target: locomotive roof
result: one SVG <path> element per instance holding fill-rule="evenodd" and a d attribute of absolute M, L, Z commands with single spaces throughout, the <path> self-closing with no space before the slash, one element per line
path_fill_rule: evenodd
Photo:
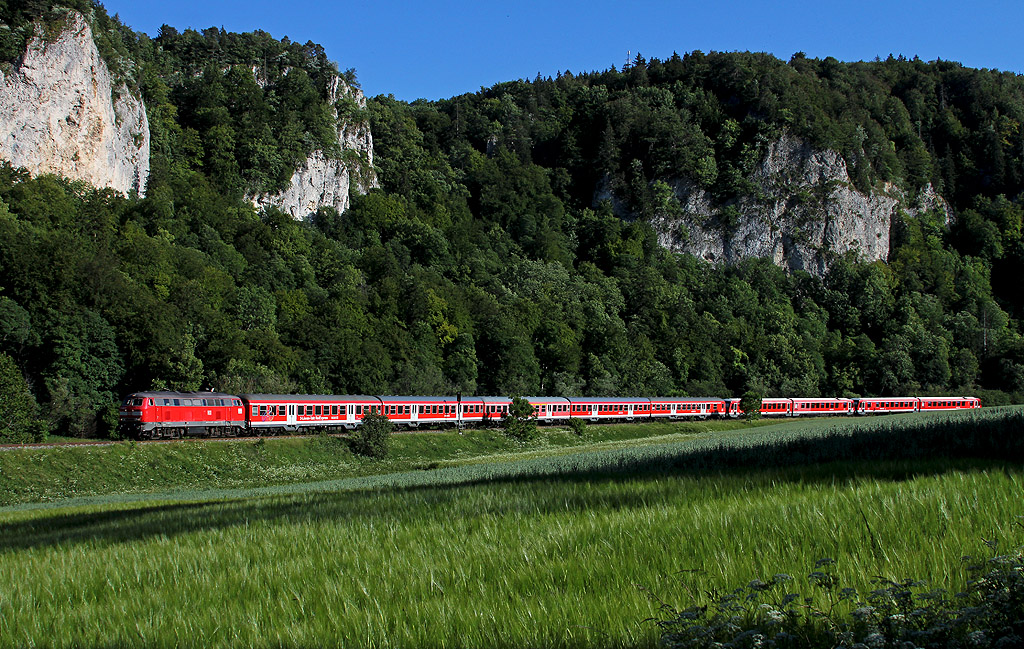
<path fill-rule="evenodd" d="M 191 392 L 165 391 L 146 391 L 142 392 L 136 392 L 128 395 L 128 398 L 134 397 L 153 398 L 236 398 L 238 396 L 224 393 L 207 391 Z"/>

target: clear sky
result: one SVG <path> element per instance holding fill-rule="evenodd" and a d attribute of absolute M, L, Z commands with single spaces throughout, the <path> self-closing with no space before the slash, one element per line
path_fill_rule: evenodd
<path fill-rule="evenodd" d="M 831 56 L 846 62 L 893 55 L 957 61 L 967 66 L 1024 73 L 1024 2 L 997 0 L 865 1 L 800 0 L 756 2 L 752 0 L 655 1 L 569 0 L 544 2 L 434 1 L 325 2 L 321 0 L 170 0 L 105 0 L 105 8 L 135 30 L 155 35 L 164 23 L 179 29 L 217 27 L 240 32 L 262 29 L 279 38 L 320 43 L 341 69 L 353 68 L 366 95 L 389 94 L 404 100 L 447 98 L 509 80 L 555 75 L 560 71 L 584 72 L 622 66 L 629 55 L 662 58 L 693 51 L 763 51 L 787 61 L 797 50 L 817 58 Z"/>

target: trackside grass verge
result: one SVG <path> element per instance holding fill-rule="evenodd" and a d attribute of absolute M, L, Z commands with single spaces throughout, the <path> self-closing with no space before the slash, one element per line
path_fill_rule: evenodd
<path fill-rule="evenodd" d="M 593 473 L 619 475 L 740 470 L 833 462 L 837 460 L 884 460 L 967 457 L 1012 460 L 1024 457 L 1024 411 L 1016 407 L 969 413 L 921 415 L 879 419 L 787 421 L 753 429 L 708 430 L 705 423 L 676 424 L 674 435 L 642 436 L 674 429 L 667 424 L 601 429 L 606 438 L 583 441 L 566 432 L 547 434 L 539 445 L 517 446 L 493 431 L 462 435 L 448 433 L 399 436 L 390 459 L 381 462 L 355 457 L 340 438 L 321 437 L 293 440 L 135 445 L 128 443 L 99 448 L 80 448 L 0 453 L 0 503 L 9 505 L 99 495 L 89 502 L 105 502 L 104 494 L 136 494 L 148 498 L 198 498 L 204 491 L 214 498 L 326 490 L 454 484 L 484 480 Z"/>
<path fill-rule="evenodd" d="M 313 482 L 414 470 L 424 470 L 466 463 L 492 462 L 641 443 L 661 443 L 745 431 L 752 426 L 739 420 L 656 424 L 591 426 L 583 439 L 561 428 L 544 428 L 543 436 L 528 446 L 517 445 L 496 430 L 456 432 L 394 434 L 388 459 L 380 460 L 365 459 L 352 453 L 344 438 L 321 436 L 296 439 L 249 439 L 214 441 L 192 440 L 163 444 L 123 442 L 105 446 L 78 446 L 0 451 L 0 506 L 29 502 L 44 502 L 91 495 L 150 493 L 160 491 L 254 487 Z"/>

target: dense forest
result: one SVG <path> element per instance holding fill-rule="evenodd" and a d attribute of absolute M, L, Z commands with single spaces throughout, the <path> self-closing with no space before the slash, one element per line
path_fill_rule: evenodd
<path fill-rule="evenodd" d="M 336 75 L 357 87 L 354 71 L 340 72 L 319 46 L 274 39 L 267 34 L 163 29 L 154 37 L 134 32 L 88 0 L 75 0 L 96 26 L 98 46 L 114 73 L 145 100 L 152 134 L 151 174 L 144 199 L 0 166 L 0 394 L 0 428 L 11 434 L 105 434 L 114 420 L 120 394 L 147 388 L 370 394 L 736 395 L 751 390 L 767 395 L 978 394 L 989 404 L 1019 400 L 1024 392 L 1024 297 L 1014 284 L 1024 271 L 1022 184 L 1024 180 L 1024 79 L 1009 73 L 900 58 L 855 63 L 750 53 L 692 53 L 663 60 L 638 57 L 623 69 L 508 82 L 449 100 L 407 103 L 386 95 L 332 107 L 345 118 L 370 121 L 380 188 L 356 197 L 343 215 L 326 208 L 299 222 L 272 208 L 256 211 L 245 196 L 284 187 L 296 166 L 315 148 L 341 158 L 327 86 Z M 954 208 L 955 222 L 927 212 L 897 223 L 889 262 L 836 258 L 825 277 L 786 271 L 758 258 L 728 268 L 661 249 L 650 219 L 680 207 L 667 182 L 685 177 L 713 194 L 727 228 L 734 199 L 750 191 L 746 176 L 783 132 L 843 155 L 856 188 L 866 192 L 892 183 L 913 194 L 930 184 Z M 53 18 L 49 2 L 0 3 L 0 55 L 13 62 L 36 22 Z M 595 197 L 599 186 L 612 189 L 630 217 Z"/>

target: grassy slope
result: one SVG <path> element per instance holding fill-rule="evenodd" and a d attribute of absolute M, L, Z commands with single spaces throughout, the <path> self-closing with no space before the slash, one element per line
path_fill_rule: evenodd
<path fill-rule="evenodd" d="M 0 506 L 21 503 L 60 500 L 80 496 L 141 493 L 179 489 L 191 490 L 276 485 L 338 479 L 461 464 L 502 461 L 527 457 L 604 448 L 620 443 L 667 443 L 751 427 L 743 422 L 728 421 L 700 423 L 663 423 L 643 425 L 590 426 L 584 439 L 560 429 L 549 429 L 538 443 L 525 447 L 516 445 L 496 431 L 482 431 L 400 434 L 393 436 L 391 454 L 386 461 L 369 460 L 353 455 L 339 438 L 268 439 L 261 443 L 251 439 L 210 442 L 200 440 L 166 444 L 134 444 L 127 442 L 106 446 L 72 446 L 60 448 L 0 451 Z"/>
<path fill-rule="evenodd" d="M 1024 512 L 1019 453 L 1005 459 L 955 458 L 844 462 L 773 467 L 768 447 L 751 446 L 769 465 L 755 469 L 728 466 L 750 456 L 734 451 L 759 434 L 739 431 L 676 444 L 665 441 L 647 448 L 588 449 L 587 453 L 511 462 L 506 449 L 495 449 L 503 461 L 328 484 L 283 486 L 257 494 L 176 493 L 172 500 L 42 508 L 29 506 L 0 513 L 0 646 L 50 645 L 55 646 L 323 646 L 654 646 L 658 632 L 643 619 L 659 613 L 650 591 L 679 606 L 705 591 L 730 587 L 781 571 L 803 577 L 823 555 L 837 558 L 839 577 L 856 586 L 874 575 L 923 578 L 955 589 L 962 578 L 960 556 L 984 551 L 983 539 L 1002 538 L 1016 544 L 1012 522 Z M 763 439 L 784 438 L 804 455 L 856 448 L 814 438 L 826 423 L 803 422 L 787 429 L 765 428 Z M 419 437 L 409 443 L 434 444 Z"/>

